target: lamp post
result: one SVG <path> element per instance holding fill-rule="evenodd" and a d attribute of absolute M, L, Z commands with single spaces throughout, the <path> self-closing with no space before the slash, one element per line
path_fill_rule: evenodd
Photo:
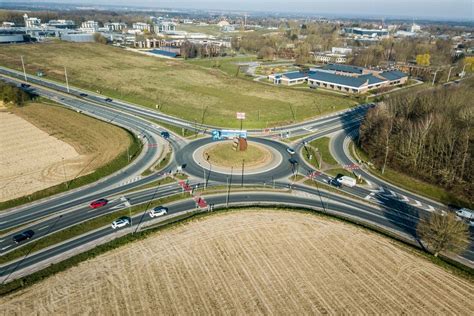
<path fill-rule="evenodd" d="M 28 82 L 27 78 L 26 73 L 24 62 L 23 56 L 20 56 L 21 58 L 22 65 L 24 76 L 25 81 Z"/>
<path fill-rule="evenodd" d="M 450 67 L 448 74 L 447 81 L 445 82 L 449 82 L 450 77 L 452 69 L 456 67 L 455 66 L 451 66 L 453 67 Z"/>
<path fill-rule="evenodd" d="M 433 81 L 432 80 L 432 85 L 434 85 L 437 74 L 439 70 L 440 69 L 437 69 L 434 74 Z"/>

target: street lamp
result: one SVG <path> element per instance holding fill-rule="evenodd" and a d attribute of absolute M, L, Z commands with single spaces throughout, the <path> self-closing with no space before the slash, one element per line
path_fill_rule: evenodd
<path fill-rule="evenodd" d="M 432 80 L 432 85 L 434 85 L 437 74 L 439 70 L 440 69 L 437 69 L 434 74 L 433 81 Z"/>
<path fill-rule="evenodd" d="M 445 82 L 449 82 L 450 77 L 452 69 L 456 67 L 455 66 L 451 66 L 453 67 L 450 67 L 448 74 L 447 81 Z"/>

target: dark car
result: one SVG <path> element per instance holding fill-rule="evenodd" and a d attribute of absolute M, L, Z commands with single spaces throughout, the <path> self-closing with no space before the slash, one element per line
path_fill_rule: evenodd
<path fill-rule="evenodd" d="M 32 230 L 28 230 L 13 236 L 13 241 L 17 244 L 26 240 L 28 240 L 32 238 L 34 234 L 34 231 Z"/>
<path fill-rule="evenodd" d="M 102 207 L 106 205 L 107 205 L 108 201 L 107 199 L 103 198 L 101 199 L 99 199 L 90 203 L 90 207 L 94 209 L 97 208 Z"/>
<path fill-rule="evenodd" d="M 329 184 L 338 188 L 341 188 L 342 186 L 342 184 L 335 178 L 328 180 L 328 182 Z"/>
<path fill-rule="evenodd" d="M 80 96 L 82 97 L 86 97 L 89 95 L 85 93 L 80 93 Z"/>
<path fill-rule="evenodd" d="M 294 165 L 298 164 L 298 161 L 296 159 L 292 158 L 289 159 L 290 164 Z"/>
<path fill-rule="evenodd" d="M 114 101 L 110 98 L 106 98 L 105 101 L 107 102 L 111 102 Z"/>
<path fill-rule="evenodd" d="M 23 88 L 28 88 L 32 86 L 30 84 L 22 83 L 21 86 Z"/>
<path fill-rule="evenodd" d="M 165 131 L 163 131 L 160 133 L 161 135 L 164 139 L 168 139 L 170 136 L 169 132 Z"/>

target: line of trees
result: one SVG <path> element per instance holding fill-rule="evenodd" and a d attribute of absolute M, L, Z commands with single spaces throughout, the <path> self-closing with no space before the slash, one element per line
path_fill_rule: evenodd
<path fill-rule="evenodd" d="M 0 100 L 6 105 L 12 104 L 18 106 L 23 106 L 25 103 L 33 98 L 33 95 L 26 92 L 19 88 L 14 85 L 0 81 Z"/>
<path fill-rule="evenodd" d="M 453 193 L 471 202 L 474 195 L 474 163 L 473 159 L 474 147 L 473 127 L 474 123 L 474 79 L 465 83 L 432 89 L 415 94 L 409 92 L 393 96 L 384 103 L 370 110 L 360 128 L 360 145 L 368 154 L 371 160 L 384 172 L 386 166 L 422 179 L 428 182 L 444 187 Z"/>

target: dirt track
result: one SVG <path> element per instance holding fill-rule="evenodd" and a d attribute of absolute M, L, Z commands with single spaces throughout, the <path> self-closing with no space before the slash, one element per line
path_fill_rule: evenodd
<path fill-rule="evenodd" d="M 456 276 L 429 262 L 396 243 L 377 235 L 340 222 L 327 220 L 313 215 L 281 211 L 242 211 L 212 216 L 159 233 L 145 240 L 128 245 L 72 268 L 26 290 L 0 300 L 4 315 L 21 314 L 65 314 L 119 315 L 124 314 L 178 314 L 182 315 L 195 314 L 272 314 L 287 315 L 310 314 L 408 314 L 417 315 L 452 314 L 469 315 L 474 309 L 474 286 L 472 282 Z"/>

